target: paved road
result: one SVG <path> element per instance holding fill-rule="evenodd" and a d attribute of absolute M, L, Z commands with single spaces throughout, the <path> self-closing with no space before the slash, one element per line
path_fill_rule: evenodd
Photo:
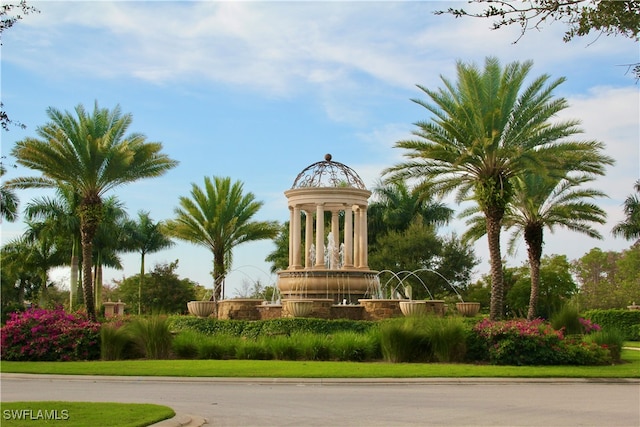
<path fill-rule="evenodd" d="M 41 400 L 155 403 L 172 407 L 176 412 L 204 416 L 212 426 L 368 426 L 575 426 L 615 426 L 640 427 L 640 381 L 574 380 L 427 379 L 417 380 L 301 380 L 269 379 L 232 379 L 121 377 L 34 376 L 20 374 L 1 374 L 1 401 Z"/>

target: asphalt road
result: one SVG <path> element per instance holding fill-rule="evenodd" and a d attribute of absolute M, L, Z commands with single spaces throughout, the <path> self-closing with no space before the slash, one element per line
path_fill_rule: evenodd
<path fill-rule="evenodd" d="M 153 403 L 169 406 L 179 413 L 203 416 L 212 426 L 368 426 L 542 426 L 546 427 L 581 426 L 615 426 L 640 427 L 640 380 L 532 380 L 464 379 L 372 380 L 334 380 L 182 378 L 39 376 L 19 374 L 1 374 L 1 401 L 39 400 Z"/>

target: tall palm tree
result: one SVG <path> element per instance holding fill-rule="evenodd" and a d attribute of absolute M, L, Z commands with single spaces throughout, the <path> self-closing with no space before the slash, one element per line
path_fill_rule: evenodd
<path fill-rule="evenodd" d="M 102 198 L 106 192 L 121 185 L 144 178 L 160 176 L 178 164 L 161 152 L 162 144 L 157 142 L 148 142 L 144 135 L 137 133 L 126 134 L 132 120 L 131 114 L 122 114 L 119 105 L 112 110 L 99 107 L 96 101 L 92 112 L 87 112 L 81 104 L 75 108 L 75 114 L 50 107 L 46 112 L 51 121 L 35 130 L 39 138 L 29 137 L 17 142 L 11 153 L 16 159 L 17 163 L 42 173 L 41 177 L 25 177 L 12 180 L 10 184 L 17 188 L 56 188 L 62 185 L 70 186 L 78 192 L 80 201 L 77 212 L 80 220 L 82 255 L 82 272 L 84 299 L 89 317 L 95 321 L 96 315 L 93 302 L 92 261 L 93 239 L 102 218 Z"/>
<path fill-rule="evenodd" d="M 154 253 L 170 247 L 175 244 L 163 231 L 161 222 L 154 222 L 150 217 L 150 213 L 146 211 L 138 211 L 138 221 L 131 220 L 126 223 L 125 232 L 127 239 L 126 244 L 129 251 L 134 251 L 140 253 L 141 257 L 140 270 L 140 275 L 138 287 L 138 314 L 141 314 L 142 284 L 143 286 L 145 267 L 145 256 L 149 253 Z"/>
<path fill-rule="evenodd" d="M 18 210 L 18 203 L 19 201 L 14 191 L 8 188 L 4 183 L 0 185 L 0 223 L 4 219 L 10 222 L 17 220 Z M 4 165 L 0 162 L 0 178 L 5 175 L 6 169 Z"/>
<path fill-rule="evenodd" d="M 276 221 L 251 221 L 264 203 L 255 200 L 254 194 L 250 192 L 243 194 L 243 184 L 239 181 L 232 183 L 230 178 L 216 177 L 204 177 L 204 189 L 192 184 L 191 198 L 180 197 L 180 207 L 175 209 L 176 217 L 166 223 L 166 228 L 171 236 L 209 248 L 213 256 L 213 268 L 214 290 L 212 301 L 220 300 L 224 279 L 231 265 L 233 248 L 245 242 L 274 238 L 280 229 Z"/>
<path fill-rule="evenodd" d="M 624 211 L 626 219 L 615 225 L 612 231 L 615 236 L 622 237 L 628 240 L 640 240 L 640 179 L 634 183 L 634 188 L 637 194 L 631 194 L 625 199 L 624 206 Z"/>
<path fill-rule="evenodd" d="M 540 269 L 544 240 L 544 227 L 553 232 L 555 227 L 563 227 L 569 230 L 581 233 L 602 240 L 600 233 L 592 227 L 593 223 L 604 224 L 606 220 L 606 212 L 596 205 L 586 200 L 606 196 L 602 191 L 580 188 L 580 186 L 593 180 L 593 177 L 584 175 L 570 178 L 557 179 L 529 173 L 514 180 L 514 196 L 505 213 L 503 221 L 505 228 L 513 230 L 510 241 L 510 253 L 514 252 L 516 241 L 523 235 L 526 244 L 530 270 L 531 290 L 527 317 L 530 321 L 536 317 L 540 283 Z M 486 232 L 485 218 L 479 215 L 471 217 L 466 223 L 471 226 L 464 237 L 474 239 L 481 237 Z M 469 216 L 479 210 L 472 208 L 462 211 L 461 216 Z M 603 155 L 603 163 L 611 160 Z"/>
<path fill-rule="evenodd" d="M 420 187 L 441 196 L 457 191 L 457 202 L 471 198 L 477 203 L 486 218 L 486 231 L 489 248 L 492 284 L 490 318 L 496 320 L 502 317 L 504 288 L 500 242 L 502 221 L 506 208 L 513 196 L 513 178 L 528 170 L 541 174 L 557 175 L 564 169 L 571 170 L 576 163 L 583 162 L 583 170 L 590 168 L 600 171 L 603 165 L 583 161 L 583 153 L 602 145 L 595 141 L 570 142 L 563 140 L 581 131 L 576 120 L 557 121 L 555 116 L 569 105 L 564 98 L 553 99 L 552 92 L 563 82 L 563 78 L 550 81 L 549 75 L 542 75 L 525 86 L 525 82 L 533 65 L 532 61 L 511 63 L 503 68 L 496 58 L 488 57 L 483 70 L 472 64 L 457 63 L 457 84 L 441 76 L 444 88 L 433 90 L 417 85 L 432 101 L 412 100 L 433 114 L 432 120 L 417 122 L 418 129 L 412 132 L 416 138 L 397 142 L 395 146 L 407 150 L 405 156 L 410 159 L 384 171 L 394 179 L 419 179 Z"/>

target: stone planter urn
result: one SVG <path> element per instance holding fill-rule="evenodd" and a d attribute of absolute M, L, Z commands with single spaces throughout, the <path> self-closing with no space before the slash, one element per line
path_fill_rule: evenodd
<path fill-rule="evenodd" d="M 456 307 L 457 311 L 462 315 L 466 317 L 474 317 L 479 312 L 480 308 L 480 302 L 457 302 Z"/>
<path fill-rule="evenodd" d="M 426 315 L 427 311 L 426 301 L 422 301 L 416 300 L 417 301 L 410 300 L 406 301 L 400 301 L 399 304 L 400 309 L 404 316 L 408 317 L 413 316 L 421 316 Z"/>
<path fill-rule="evenodd" d="M 208 317 L 215 312 L 216 305 L 216 301 L 189 301 L 187 304 L 188 310 L 190 313 L 198 317 L 204 318 Z"/>
<path fill-rule="evenodd" d="M 294 317 L 306 317 L 312 312 L 314 304 L 313 300 L 286 300 L 286 304 L 288 312 Z"/>

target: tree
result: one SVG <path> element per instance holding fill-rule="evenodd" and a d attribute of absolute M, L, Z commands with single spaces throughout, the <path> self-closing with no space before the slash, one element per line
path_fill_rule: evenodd
<path fill-rule="evenodd" d="M 156 264 L 151 272 L 144 275 L 145 286 L 139 295 L 139 287 L 140 279 L 139 275 L 131 276 L 117 283 L 116 295 L 130 307 L 140 307 L 141 313 L 147 314 L 156 313 L 178 313 L 182 314 L 186 312 L 186 302 L 196 299 L 196 285 L 192 280 L 179 278 L 175 271 L 179 265 L 177 260 L 169 264 L 164 263 Z"/>
<path fill-rule="evenodd" d="M 591 237 L 601 239 L 601 235 L 592 227 L 591 223 L 605 224 L 606 212 L 594 204 L 585 200 L 600 197 L 606 197 L 604 193 L 596 190 L 579 188 L 583 184 L 592 181 L 593 177 L 581 176 L 570 179 L 566 178 L 558 180 L 530 173 L 528 173 L 514 180 L 514 197 L 505 214 L 503 223 L 506 228 L 514 230 L 511 237 L 510 252 L 512 252 L 518 239 L 523 235 L 526 244 L 530 271 L 530 292 L 527 319 L 532 320 L 538 316 L 537 305 L 540 286 L 540 268 L 544 242 L 544 229 L 548 228 L 552 233 L 555 227 L 562 227 L 585 234 Z M 471 227 L 464 237 L 476 239 L 482 236 L 485 230 L 484 218 L 476 216 L 466 221 Z M 460 216 L 467 216 L 478 209 L 467 209 Z M 602 156 L 603 163 L 612 163 L 610 158 Z"/>
<path fill-rule="evenodd" d="M 80 227 L 80 222 L 76 212 L 80 200 L 78 195 L 71 187 L 61 186 L 56 189 L 56 198 L 43 197 L 35 199 L 28 203 L 25 209 L 25 218 L 29 221 L 40 221 L 46 223 L 49 228 L 62 235 L 65 240 L 71 243 L 70 264 L 70 285 L 69 306 L 72 310 L 77 302 L 79 271 Z"/>
<path fill-rule="evenodd" d="M 88 113 L 82 105 L 75 107 L 75 115 L 67 111 L 63 112 L 51 107 L 47 111 L 50 122 L 35 130 L 40 139 L 29 137 L 17 142 L 12 151 L 17 163 L 41 172 L 43 176 L 17 178 L 7 183 L 17 188 L 56 188 L 62 185 L 73 187 L 81 198 L 77 211 L 80 221 L 84 299 L 90 319 L 95 320 L 95 307 L 93 303 L 92 260 L 93 240 L 103 215 L 103 195 L 108 191 L 121 185 L 144 178 L 160 176 L 178 164 L 161 152 L 162 144 L 157 142 L 147 142 L 146 137 L 138 133 L 125 135 L 133 119 L 130 114 L 122 114 L 119 105 L 112 110 L 99 107 L 96 101 L 93 112 Z"/>
<path fill-rule="evenodd" d="M 640 242 L 640 180 L 635 182 L 634 188 L 637 194 L 636 195 L 632 194 L 625 199 L 624 206 L 625 220 L 615 225 L 612 231 L 614 236 L 622 237 L 628 240 L 634 240 Z"/>
<path fill-rule="evenodd" d="M 386 170 L 393 178 L 407 179 L 414 178 L 420 181 L 418 188 L 442 196 L 457 190 L 457 202 L 472 199 L 484 214 L 490 257 L 492 286 L 490 316 L 494 321 L 502 316 L 503 300 L 503 286 L 500 235 L 504 214 L 513 197 L 515 178 L 528 170 L 542 175 L 559 176 L 562 170 L 572 170 L 577 162 L 586 173 L 601 172 L 602 164 L 591 164 L 583 160 L 585 152 L 601 149 L 602 144 L 594 141 L 571 142 L 564 139 L 580 132 L 577 121 L 573 120 L 552 122 L 556 115 L 568 106 L 565 98 L 553 99 L 552 92 L 563 82 L 563 78 L 550 81 L 549 75 L 541 75 L 524 88 L 524 83 L 533 64 L 529 61 L 523 63 L 513 62 L 502 68 L 497 58 L 488 57 L 482 70 L 472 64 L 457 63 L 457 85 L 441 76 L 445 88 L 433 90 L 417 85 L 433 101 L 412 100 L 434 114 L 432 120 L 417 122 L 418 129 L 412 133 L 418 138 L 396 142 L 395 146 L 407 150 L 405 155 L 409 160 Z"/>
<path fill-rule="evenodd" d="M 128 250 L 140 253 L 141 259 L 138 288 L 138 314 L 141 314 L 142 288 L 145 271 L 145 256 L 150 253 L 154 253 L 172 246 L 175 244 L 162 232 L 162 223 L 158 222 L 154 223 L 150 217 L 150 213 L 146 211 L 138 211 L 138 221 L 128 221 L 125 226 L 125 234 L 127 237 L 127 242 Z"/>
<path fill-rule="evenodd" d="M 192 184 L 191 197 L 180 197 L 180 207 L 175 209 L 176 217 L 166 223 L 166 228 L 171 236 L 208 248 L 213 256 L 213 268 L 214 290 L 212 300 L 218 301 L 221 296 L 224 279 L 232 263 L 232 249 L 241 244 L 247 242 L 274 238 L 280 229 L 276 221 L 256 221 L 252 220 L 262 206 L 262 202 L 256 201 L 253 192 L 243 194 L 243 184 L 239 181 L 232 183 L 230 178 L 216 177 L 204 177 L 204 189 Z"/>
<path fill-rule="evenodd" d="M 479 12 L 462 9 L 450 8 L 445 11 L 441 10 L 435 12 L 436 15 L 445 14 L 451 14 L 457 17 L 494 18 L 493 30 L 516 24 L 521 26 L 521 33 L 516 42 L 529 30 L 540 30 L 544 23 L 562 21 L 568 28 L 564 35 L 563 40 L 567 42 L 578 36 L 585 36 L 593 30 L 606 35 L 619 35 L 637 40 L 640 32 L 640 2 L 633 0 L 622 1 L 600 0 L 532 0 L 516 2 L 505 0 L 471 0 L 467 3 L 483 4 L 487 7 Z M 629 64 L 636 78 L 640 78 L 640 63 Z"/>
<path fill-rule="evenodd" d="M 595 309 L 624 308 L 634 302 L 640 301 L 640 244 L 635 244 L 630 248 L 621 252 L 609 251 L 605 252 L 598 248 L 593 248 L 579 259 L 572 262 L 572 270 L 576 277 L 579 284 L 579 292 L 576 299 L 582 310 Z"/>
<path fill-rule="evenodd" d="M 406 182 L 401 180 L 396 180 L 376 186 L 373 191 L 376 200 L 370 204 L 367 211 L 368 231 L 368 243 L 370 247 L 375 246 L 377 237 L 381 236 L 390 231 L 396 231 L 401 232 L 407 229 L 415 219 L 427 225 L 445 225 L 450 221 L 453 215 L 453 210 L 442 203 L 434 201 L 431 196 L 409 188 Z"/>
<path fill-rule="evenodd" d="M 4 183 L 0 185 L 0 223 L 4 219 L 10 222 L 17 220 L 18 210 L 18 205 L 19 201 L 17 196 L 14 191 L 6 187 Z M 5 175 L 6 169 L 4 165 L 0 162 L 0 178 Z"/>
<path fill-rule="evenodd" d="M 542 256 L 539 272 L 539 302 L 537 316 L 548 319 L 568 302 L 576 292 L 577 286 L 571 274 L 571 265 L 565 255 Z M 511 315 L 520 317 L 529 310 L 532 281 L 530 275 L 532 270 L 527 266 L 511 268 L 512 272 L 513 283 L 506 295 L 506 304 Z"/>
<path fill-rule="evenodd" d="M 412 285 L 413 298 L 418 299 L 433 297 L 437 295 L 450 295 L 467 286 L 473 269 L 478 262 L 471 248 L 467 245 L 463 244 L 454 236 L 444 238 L 436 234 L 434 226 L 426 225 L 419 220 L 413 220 L 405 231 L 390 231 L 378 237 L 378 243 L 375 248 L 371 249 L 368 260 L 371 268 L 380 271 L 390 270 L 399 276 L 387 279 L 387 275 L 381 273 L 381 280 L 387 281 L 394 286 L 398 286 L 401 279 L 404 285 Z"/>

